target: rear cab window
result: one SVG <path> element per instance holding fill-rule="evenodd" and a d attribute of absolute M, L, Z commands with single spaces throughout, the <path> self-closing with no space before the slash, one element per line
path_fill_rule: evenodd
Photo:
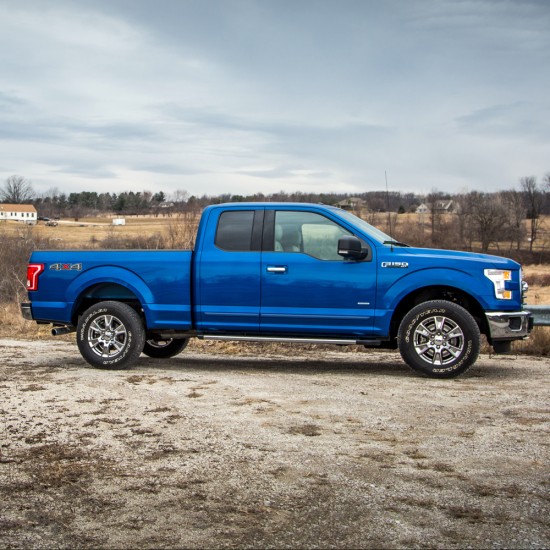
<path fill-rule="evenodd" d="M 230 210 L 221 213 L 218 221 L 214 243 L 216 247 L 224 251 L 237 252 L 260 251 L 261 246 L 264 210 Z"/>

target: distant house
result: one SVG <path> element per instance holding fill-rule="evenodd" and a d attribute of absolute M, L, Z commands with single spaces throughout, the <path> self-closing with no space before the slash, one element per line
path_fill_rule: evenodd
<path fill-rule="evenodd" d="M 359 198 L 348 198 L 343 200 L 336 203 L 336 206 L 345 210 L 359 210 L 365 206 L 365 201 Z"/>
<path fill-rule="evenodd" d="M 429 208 L 425 203 L 421 203 L 416 209 L 416 213 L 420 214 L 424 214 L 429 212 L 430 209 Z"/>
<path fill-rule="evenodd" d="M 453 200 L 448 199 L 450 200 L 439 200 L 435 202 L 434 208 L 436 212 L 441 213 L 453 213 L 454 211 L 454 204 Z"/>
<path fill-rule="evenodd" d="M 0 204 L 0 221 L 19 221 L 34 225 L 37 223 L 37 211 L 33 205 L 17 204 Z"/>
<path fill-rule="evenodd" d="M 438 214 L 451 213 L 455 213 L 455 205 L 453 201 L 449 199 L 447 200 L 440 200 L 436 201 L 433 207 L 434 208 L 434 212 Z M 429 213 L 432 208 L 424 203 L 421 203 L 416 209 L 416 213 L 421 214 Z"/>

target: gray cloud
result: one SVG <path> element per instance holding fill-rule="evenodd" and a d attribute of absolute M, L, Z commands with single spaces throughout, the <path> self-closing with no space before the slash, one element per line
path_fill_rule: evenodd
<path fill-rule="evenodd" d="M 550 139 L 547 121 L 550 117 L 550 110 L 549 106 L 519 101 L 508 105 L 494 105 L 476 110 L 457 119 L 457 123 L 462 130 L 470 134 L 503 137 L 525 136 L 542 143 L 548 143 Z"/>
<path fill-rule="evenodd" d="M 464 187 L 491 189 L 514 185 L 522 175 L 549 172 L 547 149 L 550 126 L 548 90 L 550 82 L 550 6 L 547 2 L 482 0 L 440 1 L 303 0 L 206 2 L 195 0 L 96 0 L 92 3 L 57 0 L 46 4 L 37 0 L 21 0 L 15 4 L 0 4 L 3 31 L 0 37 L 0 141 L 3 158 L 0 180 L 16 172 L 31 178 L 37 186 L 77 190 L 89 187 L 120 190 L 144 187 L 154 190 L 186 188 L 192 193 L 249 193 L 261 187 L 264 192 L 308 188 L 357 191 L 382 187 L 384 170 L 388 169 L 396 189 L 428 191 L 434 186 L 452 192 Z"/>

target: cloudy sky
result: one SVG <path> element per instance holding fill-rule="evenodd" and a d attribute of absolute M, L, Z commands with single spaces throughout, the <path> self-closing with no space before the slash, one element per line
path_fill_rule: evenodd
<path fill-rule="evenodd" d="M 417 192 L 509 189 L 515 186 L 521 176 L 534 175 L 541 179 L 550 169 L 550 0 L 0 0 L 0 183 L 14 173 L 30 179 L 39 194 L 56 187 L 61 191 L 187 191 L 192 194 L 315 191 L 359 192 L 384 189 L 387 170 L 390 189 Z"/>

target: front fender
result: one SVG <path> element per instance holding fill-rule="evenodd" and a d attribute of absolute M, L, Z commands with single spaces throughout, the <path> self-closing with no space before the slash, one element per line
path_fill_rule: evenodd
<path fill-rule="evenodd" d="M 452 268 L 425 268 L 406 274 L 393 282 L 389 282 L 386 287 L 381 289 L 379 308 L 389 310 L 394 310 L 404 297 L 419 289 L 437 286 L 443 286 L 455 288 L 474 297 L 479 302 L 483 309 L 489 309 L 488 299 L 491 299 L 491 288 L 466 271 Z M 382 287 L 385 282 L 381 281 Z"/>
<path fill-rule="evenodd" d="M 427 267 L 408 273 L 403 274 L 402 269 L 387 269 L 387 272 L 380 273 L 379 277 L 377 306 L 375 311 L 374 334 L 385 337 L 389 335 L 392 318 L 401 301 L 407 296 L 419 290 L 432 287 L 448 287 L 456 289 L 474 297 L 484 310 L 486 310 L 489 297 L 483 293 L 490 291 L 483 288 L 479 279 L 460 269 L 444 268 L 431 268 Z"/>

